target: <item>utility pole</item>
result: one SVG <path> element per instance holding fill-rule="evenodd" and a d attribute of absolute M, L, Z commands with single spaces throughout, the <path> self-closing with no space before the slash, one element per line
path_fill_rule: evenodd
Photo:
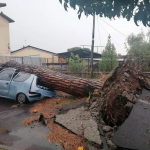
<path fill-rule="evenodd" d="M 92 40 L 91 53 L 91 59 L 90 63 L 91 71 L 91 79 L 93 76 L 93 58 L 94 44 L 95 30 L 95 12 L 94 10 L 93 17 L 93 27 L 92 36 Z"/>

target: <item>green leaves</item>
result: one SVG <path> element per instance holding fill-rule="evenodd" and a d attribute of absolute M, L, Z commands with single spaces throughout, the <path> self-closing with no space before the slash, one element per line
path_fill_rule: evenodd
<path fill-rule="evenodd" d="M 78 54 L 74 55 L 73 53 L 70 54 L 69 63 L 69 68 L 72 72 L 76 73 L 74 72 L 78 73 L 81 72 L 84 68 L 83 69 L 84 63 L 84 61 L 80 58 Z"/>
<path fill-rule="evenodd" d="M 136 62 L 136 59 L 139 63 L 140 68 L 144 71 L 150 71 L 150 29 L 145 36 L 144 31 L 140 31 L 142 32 L 136 35 L 133 34 L 129 35 L 127 39 L 128 47 L 127 49 L 128 53 L 132 59 L 133 58 Z"/>
<path fill-rule="evenodd" d="M 80 20 L 81 16 L 81 15 L 83 11 L 83 10 L 80 6 L 78 13 L 78 17 Z"/>
<path fill-rule="evenodd" d="M 66 2 L 64 4 L 64 9 L 67 11 L 68 6 Z"/>
<path fill-rule="evenodd" d="M 76 9 L 76 4 L 74 0 L 70 0 L 70 6 L 74 9 Z"/>
<path fill-rule="evenodd" d="M 134 17 L 134 21 L 136 25 L 138 25 L 138 21 L 140 21 L 142 22 L 144 26 L 150 26 L 150 22 L 149 24 L 150 18 L 150 1 L 148 0 L 108 0 L 59 0 L 61 4 L 64 2 L 64 8 L 67 12 L 68 5 L 69 6 L 74 9 L 76 9 L 76 6 L 78 6 L 78 18 L 80 19 L 83 12 L 86 16 L 91 15 L 92 15 L 95 11 L 97 15 L 103 16 L 112 19 L 110 18 L 114 18 L 117 16 L 118 18 L 122 16 L 122 17 L 127 19 L 128 21 L 133 17 Z"/>

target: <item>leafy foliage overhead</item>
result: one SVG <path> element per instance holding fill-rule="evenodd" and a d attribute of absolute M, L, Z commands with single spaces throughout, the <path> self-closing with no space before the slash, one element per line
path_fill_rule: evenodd
<path fill-rule="evenodd" d="M 74 9 L 78 9 L 78 14 L 79 20 L 83 12 L 86 16 L 91 15 L 93 15 L 94 12 L 101 17 L 107 17 L 111 19 L 117 17 L 121 17 L 125 18 L 129 21 L 133 16 L 135 24 L 138 25 L 138 21 L 142 21 L 143 25 L 146 26 L 150 26 L 150 0 L 59 0 L 61 4 L 63 4 L 66 11 L 69 6 L 73 8 Z"/>

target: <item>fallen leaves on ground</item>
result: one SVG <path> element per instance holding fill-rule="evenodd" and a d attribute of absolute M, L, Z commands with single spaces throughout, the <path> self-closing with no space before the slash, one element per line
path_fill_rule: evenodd
<path fill-rule="evenodd" d="M 23 126 L 27 126 L 34 122 L 34 121 L 38 121 L 39 120 L 39 116 L 35 116 L 27 118 L 22 122 L 22 124 Z"/>
<path fill-rule="evenodd" d="M 54 120 L 50 120 L 48 123 L 48 125 L 51 129 L 51 130 L 47 135 L 47 139 L 52 142 L 57 143 L 58 143 L 66 150 L 76 150 L 79 148 L 77 147 L 83 146 L 84 148 L 84 150 L 88 150 L 88 148 L 86 148 L 86 146 L 85 142 L 83 138 L 77 135 L 70 132 L 70 131 L 55 123 Z"/>
<path fill-rule="evenodd" d="M 56 123 L 55 123 L 54 119 L 52 119 L 50 118 L 53 118 L 58 110 L 65 104 L 69 104 L 75 102 L 86 100 L 86 97 L 84 98 L 79 99 L 75 97 L 62 92 L 58 92 L 58 97 L 54 97 L 49 99 L 42 100 L 34 103 L 32 108 L 30 109 L 30 113 L 33 113 L 33 110 L 37 110 L 37 114 L 43 114 L 45 118 L 51 119 L 48 122 L 48 128 L 49 126 L 51 130 L 50 131 L 47 135 L 47 140 L 52 142 L 60 144 L 65 150 L 77 150 L 78 148 L 79 147 L 84 146 L 84 150 L 88 150 L 82 137 L 72 133 L 68 130 Z M 39 117 L 40 116 L 35 116 L 27 118 L 22 122 L 23 127 L 24 126 L 27 126 L 33 122 L 36 121 L 38 121 Z"/>

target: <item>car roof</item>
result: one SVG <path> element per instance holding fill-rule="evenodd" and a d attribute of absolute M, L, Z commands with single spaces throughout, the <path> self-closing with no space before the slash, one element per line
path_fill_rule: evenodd
<path fill-rule="evenodd" d="M 13 70 L 16 71 L 17 69 L 14 69 L 14 68 L 4 68 L 3 70 Z M 32 73 L 22 72 L 22 71 L 20 71 L 18 73 L 26 73 L 26 74 L 30 74 L 34 76 L 37 76 L 35 74 L 31 74 Z M 2 70 L 1 71 L 2 71 Z"/>
<path fill-rule="evenodd" d="M 34 75 L 34 74 L 29 73 L 25 72 L 20 72 L 18 73 L 22 73 Z"/>
<path fill-rule="evenodd" d="M 12 68 L 5 68 L 2 70 L 12 70 L 16 71 L 16 69 Z"/>

